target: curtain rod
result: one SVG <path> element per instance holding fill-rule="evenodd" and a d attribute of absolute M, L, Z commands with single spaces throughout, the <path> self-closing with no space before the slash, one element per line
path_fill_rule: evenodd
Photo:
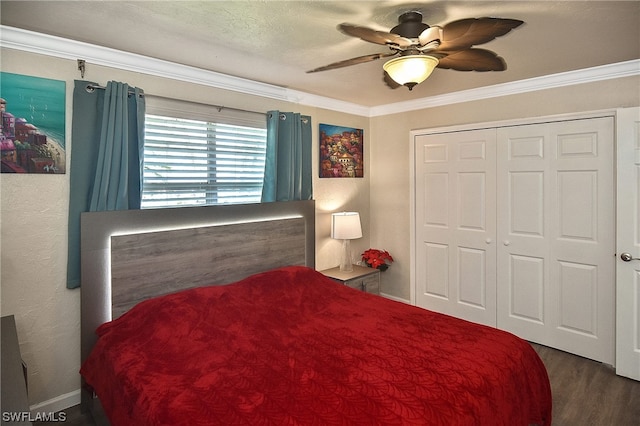
<path fill-rule="evenodd" d="M 219 105 L 210 104 L 202 102 L 172 98 L 156 95 L 148 95 L 148 96 L 160 99 L 163 99 L 171 101 L 180 101 L 210 107 L 216 108 L 220 112 L 223 110 L 229 110 L 261 115 L 265 117 L 268 113 L 249 110 L 238 108 L 230 107 Z"/>
<path fill-rule="evenodd" d="M 156 95 L 146 95 L 145 93 L 141 93 L 140 96 L 148 96 L 156 98 L 169 100 L 174 101 L 181 101 L 216 108 L 220 112 L 223 110 L 230 110 L 266 116 L 267 113 L 231 107 L 210 104 L 199 102 L 183 100 L 172 98 Z M 92 92 L 96 89 L 104 90 L 106 87 L 95 84 L 89 84 L 85 87 L 88 92 Z M 130 89 L 128 93 L 131 94 L 136 93 Z"/>
<path fill-rule="evenodd" d="M 95 84 L 88 84 L 85 89 L 87 92 L 91 93 L 95 91 L 95 89 L 99 89 L 103 90 L 107 88 L 106 87 Z M 131 89 L 129 89 L 128 92 L 128 94 L 135 94 L 135 91 Z M 140 96 L 144 97 L 145 95 L 143 91 L 142 93 L 141 91 Z"/>

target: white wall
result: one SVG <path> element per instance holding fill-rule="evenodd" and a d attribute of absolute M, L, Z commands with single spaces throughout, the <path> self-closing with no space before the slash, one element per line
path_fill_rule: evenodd
<path fill-rule="evenodd" d="M 69 173 L 62 175 L 22 175 L 0 174 L 0 280 L 0 315 L 15 315 L 22 354 L 28 366 L 29 401 L 37 409 L 60 409 L 79 403 L 80 369 L 80 290 L 66 290 L 67 224 Z M 338 265 L 340 243 L 329 238 L 330 212 L 354 209 L 362 214 L 364 238 L 353 242 L 354 256 L 368 247 L 370 161 L 366 160 L 364 179 L 318 179 L 318 123 L 324 123 L 365 129 L 365 143 L 369 143 L 369 118 L 341 113 L 155 77 L 87 64 L 85 79 L 103 84 L 112 79 L 143 88 L 148 94 L 258 111 L 274 109 L 298 112 L 312 116 L 314 153 L 313 165 L 314 189 L 317 210 L 316 265 L 319 270 Z M 66 126 L 67 166 L 70 159 L 73 79 L 80 79 L 76 61 L 2 49 L 2 71 L 65 81 L 67 85 Z M 369 149 L 365 149 L 365 156 L 369 155 Z"/>

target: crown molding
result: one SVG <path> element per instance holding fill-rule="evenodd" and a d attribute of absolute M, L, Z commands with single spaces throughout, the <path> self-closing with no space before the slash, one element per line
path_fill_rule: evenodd
<path fill-rule="evenodd" d="M 0 26 L 0 47 L 4 47 L 28 52 L 72 60 L 83 59 L 89 63 L 135 72 L 208 86 L 280 100 L 287 100 L 287 90 L 280 87 L 211 71 L 105 47 L 7 26 Z"/>
<path fill-rule="evenodd" d="M 264 83 L 216 72 L 96 45 L 8 26 L 0 25 L 0 47 L 72 60 L 83 59 L 89 63 L 171 79 L 273 99 L 329 109 L 347 113 L 368 116 L 369 108 L 363 106 Z"/>
<path fill-rule="evenodd" d="M 370 107 L 362 105 L 339 100 L 332 98 L 321 96 L 299 91 L 289 89 L 288 92 L 290 101 L 300 104 L 340 112 L 368 117 L 370 116 Z"/>
<path fill-rule="evenodd" d="M 384 105 L 370 108 L 370 117 L 393 114 L 454 104 L 536 91 L 606 80 L 640 75 L 640 59 L 628 61 L 584 69 L 554 74 L 528 79 L 439 95 L 415 100 Z"/>
<path fill-rule="evenodd" d="M 0 47 L 72 60 L 83 59 L 89 63 L 207 86 L 304 105 L 369 117 L 399 113 L 509 95 L 624 77 L 640 75 L 640 60 L 634 60 L 507 83 L 462 91 L 402 102 L 370 107 L 316 95 L 207 70 L 95 45 L 17 28 L 0 25 Z"/>

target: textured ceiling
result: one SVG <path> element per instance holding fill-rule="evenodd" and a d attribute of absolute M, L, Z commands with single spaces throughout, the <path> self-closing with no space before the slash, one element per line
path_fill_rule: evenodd
<path fill-rule="evenodd" d="M 640 1 L 433 1 L 417 2 L 395 1 L 41 1 L 1 1 L 0 14 L 2 24 L 113 48 L 368 106 L 382 105 L 490 85 L 640 58 Z M 341 60 L 372 53 L 387 52 L 387 48 L 344 35 L 335 28 L 338 23 L 347 22 L 386 31 L 395 25 L 400 14 L 410 10 L 418 10 L 424 14 L 424 23 L 442 25 L 456 19 L 490 16 L 524 20 L 525 24 L 506 35 L 481 46 L 496 52 L 506 60 L 508 67 L 504 72 L 478 73 L 436 69 L 430 78 L 410 92 L 404 87 L 390 89 L 383 81 L 382 60 L 308 75 L 307 70 Z"/>

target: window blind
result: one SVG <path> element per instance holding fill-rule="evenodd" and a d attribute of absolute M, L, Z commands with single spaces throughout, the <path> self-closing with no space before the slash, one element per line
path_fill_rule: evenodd
<path fill-rule="evenodd" d="M 266 128 L 147 114 L 145 118 L 145 134 L 142 208 L 149 208 L 260 202 L 261 196 L 265 161 L 266 143 Z"/>

